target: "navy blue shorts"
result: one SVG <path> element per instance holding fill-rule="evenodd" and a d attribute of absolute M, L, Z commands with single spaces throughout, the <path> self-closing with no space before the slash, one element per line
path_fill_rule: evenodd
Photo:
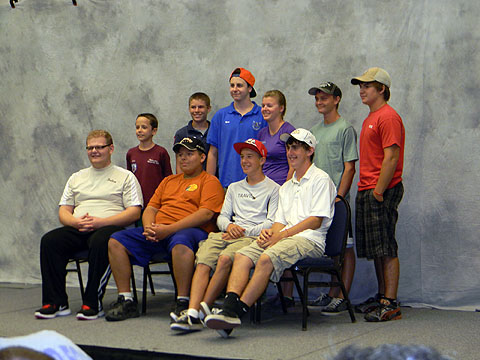
<path fill-rule="evenodd" d="M 195 254 L 197 250 L 199 241 L 200 242 L 208 237 L 208 233 L 199 228 L 189 228 L 181 230 L 158 242 L 147 241 L 143 233 L 143 227 L 134 228 L 125 230 L 114 233 L 114 234 L 110 236 L 118 241 L 132 254 L 131 259 L 132 265 L 147 266 L 153 255 L 157 253 L 164 252 L 170 255 L 173 248 L 177 245 L 184 245 L 191 249 Z"/>

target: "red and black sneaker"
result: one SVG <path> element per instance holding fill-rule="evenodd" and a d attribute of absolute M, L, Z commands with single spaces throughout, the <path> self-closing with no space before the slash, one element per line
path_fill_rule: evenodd
<path fill-rule="evenodd" d="M 103 310 L 98 311 L 98 310 L 92 308 L 86 305 L 82 305 L 81 310 L 77 313 L 76 318 L 79 320 L 94 320 L 105 315 Z"/>
<path fill-rule="evenodd" d="M 71 314 L 71 312 L 68 306 L 69 305 L 44 304 L 41 309 L 38 309 L 34 314 L 36 318 L 41 319 L 50 319 L 54 318 L 58 316 L 66 316 Z"/>

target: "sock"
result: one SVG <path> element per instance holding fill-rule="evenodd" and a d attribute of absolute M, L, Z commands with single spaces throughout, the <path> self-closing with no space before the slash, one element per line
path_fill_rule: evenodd
<path fill-rule="evenodd" d="M 199 317 L 199 313 L 196 309 L 190 308 L 187 311 L 187 315 L 191 317 L 196 318 L 198 319 Z"/>
<path fill-rule="evenodd" d="M 189 296 L 177 296 L 177 300 L 184 301 L 185 301 L 189 302 Z"/>
<path fill-rule="evenodd" d="M 129 300 L 132 301 L 133 301 L 133 297 L 132 292 L 121 292 L 118 294 L 124 296 L 125 301 Z"/>
<path fill-rule="evenodd" d="M 222 310 L 226 310 L 228 312 L 234 312 L 236 313 L 237 304 L 239 301 L 239 295 L 233 292 L 228 292 L 225 297 L 224 302 L 222 308 Z"/>
<path fill-rule="evenodd" d="M 240 299 L 237 304 L 237 310 L 236 312 L 238 316 L 240 319 L 249 311 L 250 307 L 242 301 Z"/>

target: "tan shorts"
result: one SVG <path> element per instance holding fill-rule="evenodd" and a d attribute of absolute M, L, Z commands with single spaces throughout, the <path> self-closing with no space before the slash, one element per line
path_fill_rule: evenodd
<path fill-rule="evenodd" d="M 199 244 L 199 248 L 196 254 L 196 264 L 203 264 L 209 266 L 214 272 L 219 256 L 224 255 L 229 256 L 232 262 L 236 251 L 252 243 L 257 238 L 252 236 L 243 237 L 232 240 L 222 240 L 222 232 L 212 233 L 209 234 L 208 238 Z"/>
<path fill-rule="evenodd" d="M 261 255 L 265 254 L 269 256 L 273 264 L 274 269 L 269 279 L 274 282 L 278 282 L 284 271 L 286 269 L 290 267 L 298 261 L 307 258 L 317 258 L 323 256 L 323 251 L 317 243 L 300 236 L 294 236 L 283 239 L 271 247 L 265 250 L 258 246 L 256 241 L 252 243 L 248 246 L 238 251 L 238 253 L 246 256 L 252 260 L 255 265 Z"/>

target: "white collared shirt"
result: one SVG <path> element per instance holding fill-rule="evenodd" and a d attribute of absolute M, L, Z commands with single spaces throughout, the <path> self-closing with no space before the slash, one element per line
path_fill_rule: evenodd
<path fill-rule="evenodd" d="M 275 222 L 285 224 L 287 229 L 297 224 L 311 216 L 315 216 L 323 218 L 320 228 L 314 230 L 308 229 L 296 234 L 315 242 L 324 250 L 327 231 L 331 224 L 334 214 L 334 206 L 336 194 L 336 189 L 334 184 L 327 173 L 312 164 L 308 169 L 299 182 L 296 178 L 296 171 L 291 179 L 283 184 L 279 191 L 279 203 L 277 212 L 275 218 Z"/>

